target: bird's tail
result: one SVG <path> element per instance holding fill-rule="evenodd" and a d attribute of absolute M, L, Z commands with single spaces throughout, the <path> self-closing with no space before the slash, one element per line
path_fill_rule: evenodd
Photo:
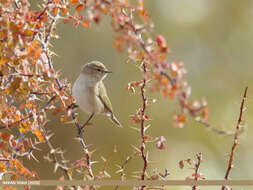
<path fill-rule="evenodd" d="M 118 120 L 114 115 L 112 112 L 109 116 L 110 120 L 115 124 L 117 125 L 115 126 L 122 128 L 122 126 Z"/>

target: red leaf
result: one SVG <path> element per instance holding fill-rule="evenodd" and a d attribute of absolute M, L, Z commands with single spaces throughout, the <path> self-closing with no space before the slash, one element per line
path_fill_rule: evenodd
<path fill-rule="evenodd" d="M 192 177 L 199 178 L 201 176 L 198 174 L 194 173 L 193 172 Z"/>
<path fill-rule="evenodd" d="M 157 35 L 156 40 L 156 41 L 158 45 L 158 46 L 162 46 L 165 42 L 165 40 L 163 36 L 161 35 Z"/>
<path fill-rule="evenodd" d="M 157 44 L 162 52 L 167 52 L 168 50 L 167 44 L 165 38 L 161 35 L 157 35 L 156 40 Z"/>

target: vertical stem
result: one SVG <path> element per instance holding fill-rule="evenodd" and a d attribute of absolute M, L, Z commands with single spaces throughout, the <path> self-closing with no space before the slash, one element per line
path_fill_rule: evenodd
<path fill-rule="evenodd" d="M 244 106 L 247 95 L 248 87 L 246 87 L 244 93 L 243 98 L 241 102 L 239 118 L 236 126 L 236 130 L 235 132 L 233 144 L 230 155 L 228 165 L 228 167 L 224 178 L 226 179 L 224 180 L 228 180 L 229 175 L 231 170 L 233 166 L 232 164 L 234 157 L 235 150 L 238 144 L 238 140 L 240 132 L 240 125 L 242 121 L 242 117 L 244 109 Z M 227 189 L 226 188 L 223 184 L 222 189 L 223 190 Z"/>
<path fill-rule="evenodd" d="M 194 177 L 196 181 L 198 180 L 199 176 L 198 172 L 199 174 L 199 169 L 202 158 L 202 153 L 200 152 L 196 154 L 197 159 L 197 163 L 195 165 L 195 177 Z M 196 190 L 197 188 L 197 187 L 195 184 L 192 188 L 192 190 Z"/>
<path fill-rule="evenodd" d="M 141 94 L 143 105 L 142 104 L 141 115 L 141 132 L 142 144 L 140 149 L 141 151 L 141 155 L 144 163 L 141 176 L 141 180 L 143 180 L 145 179 L 145 175 L 147 168 L 147 159 L 145 153 L 145 143 L 146 145 L 145 138 L 145 127 L 144 123 L 145 119 L 145 114 L 147 103 L 145 95 L 146 77 L 147 69 L 147 65 L 144 61 L 142 65 L 143 67 L 143 83 L 141 87 Z M 143 190 L 145 186 L 143 186 L 142 185 L 141 190 Z"/>

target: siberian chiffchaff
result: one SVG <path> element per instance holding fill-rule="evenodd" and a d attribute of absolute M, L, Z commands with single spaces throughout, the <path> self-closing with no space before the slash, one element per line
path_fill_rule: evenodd
<path fill-rule="evenodd" d="M 110 73 L 102 63 L 98 61 L 93 61 L 88 63 L 83 66 L 80 74 L 76 80 L 73 86 L 72 90 L 72 94 L 81 110 L 91 115 L 90 116 L 87 122 L 96 114 L 103 114 L 107 116 L 114 123 L 118 126 L 121 127 L 120 123 L 114 115 L 113 112 L 111 103 L 107 95 L 106 89 L 103 83 L 103 81 L 109 72 Z"/>

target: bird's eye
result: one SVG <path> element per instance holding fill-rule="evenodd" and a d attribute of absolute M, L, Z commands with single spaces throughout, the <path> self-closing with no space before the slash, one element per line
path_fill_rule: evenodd
<path fill-rule="evenodd" d="M 99 72 L 103 71 L 100 69 L 99 69 L 95 69 Z"/>

